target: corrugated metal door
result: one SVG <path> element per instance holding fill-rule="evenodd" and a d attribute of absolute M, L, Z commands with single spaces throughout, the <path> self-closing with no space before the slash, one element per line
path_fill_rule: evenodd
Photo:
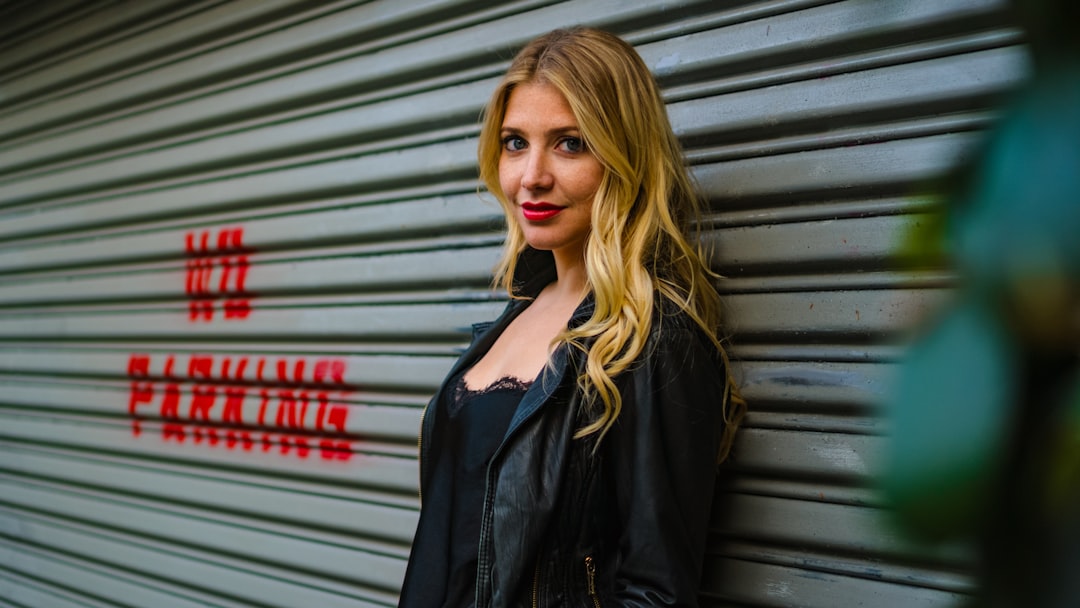
<path fill-rule="evenodd" d="M 1019 34 L 1006 19 L 1004 0 L 528 1 L 497 3 L 457 0 L 311 2 L 295 0 L 10 2 L 0 10 L 0 606 L 387 606 L 395 602 L 417 513 L 415 439 L 421 407 L 465 341 L 468 324 L 493 317 L 503 305 L 487 284 L 500 244 L 498 207 L 476 195 L 474 149 L 480 107 L 517 46 L 553 27 L 585 22 L 610 29 L 633 41 L 663 83 L 672 119 L 714 209 L 710 218 L 745 395 L 753 404 L 717 513 L 704 596 L 708 606 L 946 606 L 970 590 L 963 550 L 921 553 L 881 526 L 880 502 L 868 488 L 883 439 L 881 412 L 875 411 L 904 329 L 940 298 L 951 282 L 944 269 L 909 270 L 900 245 L 934 200 L 932 183 L 969 148 L 993 116 L 993 103 L 1027 71 Z"/>

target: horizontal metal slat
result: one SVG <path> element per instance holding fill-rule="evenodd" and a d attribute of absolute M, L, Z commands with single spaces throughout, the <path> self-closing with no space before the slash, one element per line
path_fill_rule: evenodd
<path fill-rule="evenodd" d="M 880 121 L 885 117 L 894 118 L 970 109 L 975 105 L 984 105 L 988 97 L 1001 94 L 1019 83 L 1029 70 L 1027 59 L 1021 48 L 1008 47 L 850 73 L 742 91 L 670 104 L 668 109 L 672 124 L 678 134 L 693 146 L 701 142 L 761 138 L 777 131 L 824 132 L 837 126 Z"/>
<path fill-rule="evenodd" d="M 867 483 L 882 471 L 881 463 L 887 441 L 884 437 L 839 433 L 819 433 L 800 431 L 761 429 L 746 427 L 740 429 L 732 454 L 732 464 L 741 470 L 764 473 L 784 479 L 819 480 L 832 480 L 844 482 Z"/>
<path fill-rule="evenodd" d="M 396 594 L 370 589 L 360 589 L 354 584 L 349 585 L 299 572 L 285 572 L 263 565 L 257 569 L 249 562 L 174 546 L 166 548 L 146 543 L 135 536 L 60 522 L 52 518 L 25 514 L 0 507 L 0 530 L 17 527 L 20 538 L 37 546 L 55 547 L 74 557 L 126 570 L 147 577 L 155 577 L 208 594 L 220 594 L 233 599 L 261 605 L 285 608 L 313 605 L 344 608 L 352 606 L 376 607 L 392 605 Z M 17 554 L 9 559 L 16 564 L 22 561 Z"/>
<path fill-rule="evenodd" d="M 9 540 L 0 535 L 0 581 L 4 580 L 3 572 L 8 572 L 12 587 L 10 594 L 3 591 L 4 582 L 0 582 L 0 598 L 25 599 L 32 603 L 18 604 L 17 608 L 28 606 L 36 608 L 114 608 L 118 606 L 151 606 L 165 608 L 205 608 L 209 606 L 224 608 L 250 608 L 236 602 L 157 581 L 152 582 L 119 570 L 77 560 L 53 551 L 48 551 Z M 92 590 L 95 597 L 75 593 L 73 590 Z"/>
<path fill-rule="evenodd" d="M 771 411 L 759 408 L 757 402 L 751 402 L 751 407 L 742 423 L 750 427 L 770 429 L 849 434 L 884 434 L 886 426 L 883 421 L 868 415 L 857 415 L 828 412 L 820 412 L 815 409 L 795 412 Z"/>
<path fill-rule="evenodd" d="M 793 411 L 805 409 L 819 410 L 864 411 L 877 407 L 888 392 L 888 382 L 894 370 L 893 365 L 877 363 L 830 362 L 816 361 L 757 361 L 744 360 L 733 363 L 741 394 L 758 409 Z"/>
<path fill-rule="evenodd" d="M 769 341 L 729 343 L 728 349 L 733 361 L 751 361 L 808 362 L 865 363 L 889 363 L 897 361 L 904 355 L 904 345 L 902 341 L 884 339 L 874 343 L 840 343 L 834 344 L 790 341 L 786 343 Z"/>
<path fill-rule="evenodd" d="M 238 279 L 237 257 L 207 258 L 198 273 L 198 280 L 205 280 L 215 297 L 243 297 L 247 294 L 266 296 L 301 292 L 308 293 L 356 292 L 381 290 L 398 291 L 419 288 L 426 289 L 483 287 L 490 283 L 491 271 L 501 254 L 501 247 L 473 247 L 381 255 L 364 255 L 341 257 L 322 257 L 316 249 L 314 259 L 295 259 L 285 262 L 259 263 L 245 255 L 244 291 L 235 291 Z M 0 306 L 72 302 L 168 300 L 186 298 L 191 292 L 192 269 L 182 267 L 161 271 L 108 273 L 77 276 L 58 276 L 51 280 L 27 280 L 23 278 L 8 282 L 0 281 Z"/>
<path fill-rule="evenodd" d="M 19 213 L 0 218 L 0 237 L 14 239 L 40 234 L 54 233 L 221 210 L 247 208 L 260 204 L 372 190 L 408 183 L 432 182 L 475 175 L 475 139 L 469 138 L 414 148 L 409 148 L 278 169 L 270 172 L 241 175 L 219 180 L 186 184 L 163 190 L 133 193 L 83 201 L 76 205 L 54 207 L 31 214 Z"/>
<path fill-rule="evenodd" d="M 188 233 L 200 236 L 204 232 L 220 235 L 221 230 L 242 228 L 244 251 L 259 252 L 318 247 L 329 245 L 427 237 L 443 234 L 463 234 L 503 226 L 503 213 L 496 202 L 482 200 L 474 191 L 466 194 L 448 194 L 443 196 L 382 200 L 355 206 L 335 206 L 298 213 L 225 220 L 208 227 L 196 226 L 173 227 L 106 234 L 67 240 L 55 239 L 40 243 L 0 248 L 0 272 L 23 272 L 39 268 L 79 266 L 185 258 L 185 238 Z M 210 253 L 216 251 L 216 243 L 212 240 Z M 306 226 L 304 230 L 297 230 L 297 224 Z"/>
<path fill-rule="evenodd" d="M 968 134 L 989 128 L 996 117 L 991 112 L 977 112 L 953 113 L 868 125 L 858 125 L 850 127 L 837 127 L 828 131 L 817 133 L 780 134 L 773 138 L 709 146 L 687 151 L 688 158 L 695 163 L 720 163 L 751 158 L 772 157 L 824 149 L 851 148 L 901 140 L 936 137 L 941 135 L 962 133 Z M 941 184 L 916 184 L 928 190 Z M 948 171 L 951 167 L 943 167 L 943 173 Z"/>
<path fill-rule="evenodd" d="M 261 52 L 271 51 L 271 56 L 250 56 L 246 51 L 259 50 L 259 43 L 267 37 L 281 39 L 273 32 L 293 26 L 303 27 L 303 21 L 327 12 L 328 6 L 293 15 L 299 5 L 295 0 L 275 0 L 271 2 L 241 2 L 193 14 L 157 30 L 143 32 L 75 62 L 63 64 L 38 76 L 33 73 L 18 85 L 30 95 L 42 84 L 64 84 L 82 68 L 92 75 L 67 88 L 67 95 L 44 99 L 42 104 L 17 106 L 0 125 L 0 130 L 11 137 L 34 131 L 49 133 L 65 131 L 119 117 L 131 112 L 192 98 L 206 93 L 208 81 L 212 92 L 228 84 L 213 83 L 223 77 L 237 78 L 240 71 L 256 72 L 266 64 L 273 65 L 273 49 L 262 48 Z M 111 70 L 110 51 L 122 58 L 119 68 Z M 163 77 L 173 77 L 186 80 L 183 87 Z M 73 97 L 86 99 L 84 108 L 71 101 Z M 233 59 L 227 56 L 230 48 L 238 51 Z M 299 41 L 283 44 L 291 49 Z M 213 69 L 220 63 L 226 70 Z M 301 41 L 301 48 L 311 41 Z"/>
<path fill-rule="evenodd" d="M 905 271 L 874 271 L 843 273 L 810 273 L 802 274 L 749 276 L 721 279 L 717 286 L 721 294 L 754 294 L 772 292 L 797 292 L 820 291 L 840 292 L 859 290 L 928 290 L 932 289 L 945 290 L 956 287 L 957 278 L 954 272 L 943 270 Z"/>
<path fill-rule="evenodd" d="M 175 379 L 180 382 L 235 383 L 275 386 L 333 387 L 364 392 L 394 388 L 422 393 L 434 391 L 453 362 L 454 355 L 336 354 L 298 354 L 277 352 L 193 350 L 178 348 L 165 350 L 132 348 L 129 352 L 97 349 L 76 350 L 34 347 L 30 348 L 0 348 L 0 373 L 51 377 L 102 378 L 113 380 L 127 379 L 132 374 L 152 380 Z M 147 361 L 145 374 L 140 371 L 132 372 L 132 359 L 144 355 Z M 340 366 L 328 371 L 329 365 Z"/>
<path fill-rule="evenodd" d="M 3 36 L 0 40 L 7 44 L 32 37 L 55 26 L 56 22 L 62 22 L 73 17 L 91 13 L 99 7 L 95 7 L 93 2 L 81 2 L 77 0 L 56 0 L 48 3 L 23 2 L 24 6 L 13 6 L 4 20 L 0 22 L 0 32 Z"/>
<path fill-rule="evenodd" d="M 363 453 L 363 443 L 358 441 L 359 449 L 347 459 L 321 457 L 315 449 L 304 456 L 295 448 L 284 453 L 275 442 L 267 452 L 259 448 L 244 450 L 239 444 L 229 448 L 223 440 L 212 446 L 206 438 L 202 444 L 195 444 L 191 437 L 183 442 L 174 439 L 166 441 L 154 423 L 146 422 L 142 435 L 134 436 L 130 425 L 75 421 L 70 418 L 12 415 L 0 409 L 0 438 L 14 442 L 56 446 L 155 461 L 173 461 L 197 466 L 216 467 L 236 471 L 263 471 L 270 465 L 281 475 L 300 476 L 326 483 L 372 488 L 414 496 L 417 489 L 417 468 L 415 459 Z M 415 455 L 415 449 L 411 447 L 405 451 Z M 273 440 L 277 442 L 279 435 L 274 435 Z"/>
<path fill-rule="evenodd" d="M 164 475 L 182 478 L 188 477 L 237 486 L 251 486 L 298 497 L 311 496 L 336 498 L 344 503 L 380 505 L 389 508 L 416 512 L 419 505 L 418 497 L 415 492 L 399 493 L 351 483 L 341 483 L 339 478 L 314 475 L 295 475 L 289 466 L 279 467 L 272 466 L 276 461 L 272 457 L 262 469 L 256 469 L 231 467 L 221 461 L 217 466 L 207 466 L 202 462 L 187 462 L 177 459 L 153 459 L 129 454 L 86 450 L 76 447 L 66 447 L 59 445 L 33 445 L 23 442 L 0 440 L 0 449 L 17 459 L 24 455 L 42 455 L 49 458 L 92 461 L 121 469 L 132 468 L 157 471 Z M 415 446 L 410 446 L 412 458 L 416 453 Z M 12 468 L 19 475 L 23 474 Z"/>
<path fill-rule="evenodd" d="M 54 586 L 46 586 L 33 579 L 6 570 L 0 565 L 0 608 L 19 608 L 48 606 L 54 608 L 112 608 L 111 605 L 86 596 L 79 596 Z"/>
<path fill-rule="evenodd" d="M 820 555 L 836 555 L 870 564 L 888 559 L 916 560 L 926 568 L 932 564 L 943 569 L 962 568 L 971 556 L 957 547 L 945 545 L 930 547 L 918 544 L 904 534 L 889 517 L 886 510 L 818 501 L 794 500 L 786 498 L 740 494 L 726 497 L 720 518 L 714 518 L 719 533 L 727 537 L 784 547 L 790 547 Z"/>
<path fill-rule="evenodd" d="M 0 317 L 0 335 L 9 340 L 165 340 L 229 339 L 362 341 L 460 341 L 473 323 L 494 319 L 505 305 L 498 301 L 474 301 L 443 303 L 376 303 L 347 306 L 326 304 L 318 307 L 274 308 L 270 298 L 255 304 L 248 318 L 238 322 L 227 319 L 209 323 L 190 318 L 187 305 L 169 310 L 144 309 L 46 314 L 7 315 Z M 774 341 L 794 337 L 816 341 L 841 340 L 896 339 L 941 307 L 951 292 L 943 289 L 854 289 L 850 291 L 796 291 L 792 292 L 731 294 L 726 296 L 727 328 L 740 343 L 766 338 Z"/>
<path fill-rule="evenodd" d="M 708 222 L 717 229 L 725 229 L 766 225 L 896 215 L 922 215 L 940 209 L 940 202 L 930 197 L 914 197 L 894 194 L 886 194 L 881 196 L 849 197 L 840 196 L 834 199 L 815 200 L 812 205 L 796 199 L 786 204 L 779 204 L 773 207 L 744 209 L 736 208 L 716 211 L 707 218 Z"/>
<path fill-rule="evenodd" d="M 737 540 L 727 540 L 716 551 L 725 557 L 778 566 L 788 566 L 805 570 L 808 574 L 823 573 L 860 578 L 869 578 L 874 581 L 912 586 L 918 588 L 964 594 L 971 594 L 976 588 L 970 573 L 958 571 L 934 561 L 922 562 L 905 559 L 883 560 L 871 555 L 819 552 L 807 547 L 789 547 L 766 543 L 745 542 Z"/>
<path fill-rule="evenodd" d="M 120 31 L 143 28 L 161 18 L 175 17 L 180 12 L 201 9 L 198 3 L 158 1 L 113 5 L 89 18 L 84 17 L 65 23 L 42 35 L 35 36 L 33 44 L 16 44 L 0 53 L 0 82 L 7 82 L 18 78 L 31 71 L 40 72 L 43 68 L 42 64 L 52 65 L 76 55 L 84 56 L 92 52 L 86 48 L 108 43 Z M 15 99 L 14 91 L 5 87 L 7 100 Z M 75 69 L 72 73 L 86 73 L 86 69 Z M 189 5 L 178 11 L 180 5 Z"/>
<path fill-rule="evenodd" d="M 277 433 L 317 434 L 308 442 L 317 445 L 322 432 L 337 437 L 390 440 L 411 444 L 415 442 L 420 424 L 420 410 L 413 408 L 349 403 L 339 397 L 344 391 L 245 389 L 241 387 L 211 388 L 212 385 L 140 381 L 133 387 L 90 387 L 81 385 L 57 386 L 18 382 L 0 377 L 4 382 L 4 394 L 0 399 L 0 405 L 12 410 L 25 409 L 43 415 L 50 411 L 70 411 L 118 418 L 132 425 L 136 414 L 142 433 L 149 433 L 151 428 L 145 421 L 175 421 L 185 426 L 185 433 L 192 432 L 191 426 L 214 426 L 223 442 L 227 432 L 248 432 L 256 445 L 245 449 L 259 451 L 266 447 L 259 442 L 267 434 L 272 440 Z M 167 387 L 179 389 L 175 392 L 179 404 L 177 416 L 163 419 L 161 410 Z M 318 396 L 321 392 L 328 395 L 331 410 L 344 419 L 338 424 L 331 425 L 324 421 L 327 415 Z M 296 407 L 302 413 L 295 419 L 287 416 L 296 412 L 281 402 L 285 399 L 298 401 Z M 245 391 L 246 395 L 236 403 L 226 390 Z M 195 406 L 207 393 L 211 394 L 209 407 Z M 287 424 L 278 424 L 278 411 L 285 408 Z M 193 390 L 199 390 L 201 397 L 193 396 Z"/>
<path fill-rule="evenodd" d="M 146 182 L 154 178 L 195 173 L 200 170 L 220 173 L 224 167 L 239 165 L 253 158 L 263 159 L 290 156 L 306 150 L 324 149 L 370 141 L 393 134 L 406 134 L 475 122 L 484 101 L 497 82 L 494 78 L 382 100 L 288 120 L 274 120 L 263 126 L 231 131 L 215 137 L 203 137 L 190 142 L 161 147 L 130 155 L 113 156 L 99 162 L 92 157 L 69 169 L 36 173 L 28 177 L 0 181 L 0 198 L 10 203 L 35 200 L 80 192 L 87 194 L 106 186 Z M 64 133 L 53 138 L 40 140 L 18 148 L 20 161 L 28 161 L 39 155 L 46 157 L 59 153 L 71 154 L 72 134 Z M 110 124 L 111 129 L 123 128 Z"/>
<path fill-rule="evenodd" d="M 16 513 L 21 511 L 47 515 L 61 521 L 76 521 L 96 529 L 113 530 L 139 538 L 145 546 L 159 546 L 164 550 L 180 545 L 212 555 L 229 555 L 238 559 L 266 565 L 284 572 L 303 571 L 348 582 L 358 586 L 393 591 L 403 577 L 408 547 L 391 547 L 383 543 L 366 543 L 361 539 L 278 524 L 273 526 L 246 518 L 128 498 L 114 499 L 89 492 L 60 490 L 38 484 L 0 478 L 0 504 Z M 364 544 L 375 545 L 366 550 Z"/>
<path fill-rule="evenodd" d="M 462 340 L 473 323 L 494 319 L 505 305 L 498 301 L 472 301 L 444 303 L 376 303 L 346 306 L 274 308 L 271 299 L 255 304 L 248 318 L 238 321 L 205 322 L 190 318 L 187 305 L 169 310 L 137 309 L 109 312 L 8 315 L 0 317 L 0 335 L 9 340 L 105 340 L 224 339 L 370 341 Z M 943 305 L 950 292 L 942 289 L 893 289 L 857 290 L 845 291 L 804 291 L 726 295 L 727 327 L 739 343 L 765 338 L 773 340 L 796 337 L 818 341 L 841 340 L 896 339 Z"/>
<path fill-rule="evenodd" d="M 918 229 L 931 227 L 937 218 L 927 214 L 914 214 L 874 217 L 841 218 L 819 221 L 777 224 L 761 224 L 710 231 L 703 235 L 707 244 L 713 251 L 712 264 L 717 271 L 727 277 L 766 272 L 791 272 L 804 269 L 818 270 L 823 269 L 846 272 L 863 272 L 898 266 L 905 261 L 905 243 Z"/>
<path fill-rule="evenodd" d="M 130 340 L 91 342 L 62 340 L 50 342 L 47 347 L 63 350 L 112 352 L 126 355 L 136 352 L 175 354 L 179 355 L 204 352 L 215 353 L 225 356 L 245 356 L 320 357 L 347 356 L 353 354 L 364 356 L 415 356 L 458 357 L 468 344 L 469 336 L 463 335 L 461 340 L 446 342 L 398 342 L 392 341 L 357 343 L 323 341 L 316 344 L 305 344 L 301 342 L 252 340 L 235 340 L 224 343 L 210 339 L 195 340 L 189 339 L 163 345 L 152 341 Z M 43 345 L 33 340 L 26 341 L 12 340 L 4 342 L 5 349 L 36 349 Z M 769 357 L 756 357 L 763 360 Z"/>
<path fill-rule="evenodd" d="M 888 421 L 881 417 L 883 397 L 887 392 L 894 368 L 892 364 L 881 363 L 828 362 L 815 360 L 803 361 L 756 361 L 735 359 L 732 364 L 733 372 L 741 394 L 751 404 L 745 423 L 748 427 L 777 430 L 878 435 L 886 433 Z"/>
<path fill-rule="evenodd" d="M 800 567 L 779 566 L 737 559 L 711 558 L 706 561 L 705 587 L 702 591 L 707 599 L 703 605 L 725 602 L 732 602 L 740 606 L 784 608 L 797 605 L 801 608 L 835 608 L 839 606 L 903 606 L 913 608 L 949 608 L 968 598 L 964 594 L 876 580 L 878 567 L 867 565 L 863 577 L 843 576 Z"/>
<path fill-rule="evenodd" d="M 122 314 L 77 314 L 49 316 L 40 315 L 24 317 L 8 316 L 0 317 L 0 335 L 7 339 L 133 339 L 241 339 L 253 337 L 269 340 L 279 339 L 318 338 L 332 341 L 353 340 L 357 341 L 372 340 L 402 341 L 415 340 L 459 340 L 469 332 L 472 324 L 495 318 L 505 305 L 501 302 L 453 302 L 448 304 L 379 304 L 351 307 L 326 307 L 278 309 L 258 308 L 243 322 L 200 323 L 189 320 L 186 306 L 170 312 L 126 312 Z"/>
<path fill-rule="evenodd" d="M 726 325 L 727 330 L 734 335 L 736 342 L 745 342 L 766 337 L 773 339 L 784 337 L 815 341 L 840 340 L 894 339 L 909 331 L 934 311 L 940 308 L 950 292 L 940 289 L 905 290 L 901 289 L 733 294 L 724 297 L 728 311 Z M 0 320 L 0 335 L 4 334 L 4 323 Z"/>
<path fill-rule="evenodd" d="M 861 50 L 896 41 L 891 38 L 902 37 L 909 41 L 943 23 L 963 24 L 973 19 L 1001 13 L 1009 7 L 1005 0 L 877 0 L 871 3 L 848 0 L 823 3 L 819 6 L 801 7 L 774 15 L 697 32 L 643 46 L 641 51 L 648 65 L 661 81 L 684 78 L 683 73 L 704 74 L 714 78 L 746 70 L 747 65 L 761 70 L 795 58 L 838 58 L 837 46 L 849 50 Z"/>
<path fill-rule="evenodd" d="M 685 2 L 666 1 L 657 5 L 635 6 L 616 0 L 590 0 L 586 11 L 583 0 L 573 0 L 500 19 L 501 27 L 492 29 L 486 21 L 447 33 L 428 37 L 402 46 L 391 47 L 299 71 L 282 69 L 285 73 L 277 78 L 264 77 L 246 86 L 229 86 L 214 94 L 205 94 L 181 104 L 175 104 L 145 112 L 146 126 L 175 131 L 186 125 L 203 124 L 237 114 L 248 116 L 268 107 L 280 108 L 308 102 L 314 99 L 326 100 L 364 83 L 368 86 L 400 81 L 408 74 L 430 74 L 445 73 L 449 66 L 472 66 L 502 59 L 497 50 L 517 47 L 538 34 L 576 20 L 583 14 L 602 16 L 602 20 L 610 23 L 664 13 L 664 9 L 674 7 L 685 8 Z M 12 115 L 0 125 L 0 138 L 17 126 L 28 128 L 38 122 L 51 121 L 73 113 L 83 113 L 103 104 L 117 104 L 128 96 L 131 83 L 119 82 L 111 86 L 79 96 L 78 103 L 62 99 Z M 128 138 L 145 138 L 149 133 L 123 129 Z M 194 58 L 197 69 L 206 70 L 204 59 Z M 145 77 L 167 83 L 159 72 Z M 99 142 L 115 139 L 116 134 L 102 138 L 100 133 L 95 133 Z M 79 146 L 81 142 L 72 134 L 72 145 Z M 477 39 L 486 40 L 481 48 L 474 43 Z M 93 128 L 78 135 L 88 137 Z M 0 156 L 0 165 L 7 164 Z"/>
<path fill-rule="evenodd" d="M 714 200 L 713 207 L 717 209 L 727 206 L 745 207 L 783 200 L 785 205 L 793 204 L 795 196 L 820 198 L 826 193 L 830 198 L 845 194 L 852 196 L 866 196 L 869 192 L 892 194 L 901 187 L 910 194 L 912 186 L 940 176 L 953 167 L 980 141 L 981 136 L 968 133 L 959 133 L 883 142 L 860 146 L 820 149 L 766 157 L 739 159 L 695 167 L 694 174 L 704 193 Z"/>
<path fill-rule="evenodd" d="M 91 303 L 58 304 L 46 307 L 33 306 L 8 308 L 3 310 L 5 316 L 13 318 L 26 318 L 31 315 L 50 317 L 65 315 L 115 315 L 153 313 L 165 313 L 171 316 L 178 311 L 193 323 L 210 323 L 227 320 L 229 325 L 236 325 L 235 320 L 248 320 L 254 303 L 247 295 L 239 299 L 205 298 L 193 297 L 181 302 L 163 302 L 135 303 L 117 302 L 105 304 Z M 423 305 L 489 302 L 506 299 L 504 295 L 490 289 L 467 286 L 461 289 L 447 290 L 429 290 L 415 289 L 399 292 L 378 291 L 334 294 L 313 293 L 277 295 L 261 297 L 257 302 L 259 310 L 294 310 L 338 307 Z M 445 352 L 445 336 L 435 336 L 434 340 L 423 343 L 424 352 L 431 352 L 432 347 L 439 352 Z M 187 338 L 176 340 L 187 343 L 188 348 L 199 348 L 195 345 L 214 341 L 206 334 L 199 337 L 193 334 Z M 300 344 L 281 340 L 268 340 L 280 344 L 289 344 L 283 350 L 296 350 Z M 395 348 L 392 341 L 380 340 L 379 344 L 396 352 L 402 352 L 400 347 Z M 262 342 L 258 336 L 251 336 L 246 342 L 253 344 Z M 369 342 L 364 351 L 378 350 Z M 906 283 L 902 286 L 926 287 L 926 285 Z M 897 286 L 874 283 L 875 288 Z M 145 339 L 155 341 L 154 334 L 146 334 Z M 343 344 L 337 343 L 334 348 L 340 349 Z M 846 289 L 852 286 L 845 284 L 840 289 Z M 422 352 L 405 349 L 403 352 Z M 334 344 L 332 339 L 325 344 Z M 408 344 L 407 340 L 397 344 Z"/>
<path fill-rule="evenodd" d="M 411 542 L 417 519 L 417 501 L 413 498 L 411 507 L 391 503 L 397 496 L 385 496 L 386 502 L 375 502 L 383 497 L 352 492 L 331 494 L 333 488 L 316 486 L 303 490 L 286 484 L 279 478 L 273 478 L 269 466 L 262 477 L 245 476 L 244 481 L 216 476 L 214 471 L 186 471 L 163 468 L 153 464 L 131 460 L 106 460 L 97 455 L 84 453 L 73 459 L 70 454 L 41 452 L 18 446 L 0 446 L 0 472 L 25 478 L 43 479 L 76 487 L 90 487 L 118 496 L 136 496 L 170 505 L 190 505 L 321 530 L 329 530 L 405 544 Z"/>
<path fill-rule="evenodd" d="M 362 9 L 348 7 L 349 2 L 340 2 L 302 12 L 302 5 L 295 1 L 251 2 L 233 0 L 226 5 L 209 6 L 198 12 L 176 15 L 169 21 L 148 30 L 145 21 L 138 24 L 143 31 L 132 32 L 124 39 L 83 53 L 56 66 L 13 83 L 12 98 L 28 97 L 45 88 L 54 88 L 75 76 L 108 74 L 107 82 L 156 67 L 162 78 L 155 83 L 161 88 L 174 88 L 182 84 L 192 85 L 212 77 L 206 74 L 227 73 L 266 63 L 274 58 L 295 58 L 307 54 L 310 47 L 322 48 L 350 34 L 361 40 L 370 37 L 369 33 L 401 20 L 400 3 L 369 3 Z M 136 79 L 127 83 L 135 89 L 127 93 L 129 97 L 146 95 L 147 80 Z M 115 9 L 105 13 L 104 17 L 115 19 L 123 12 Z M 425 7 L 416 1 L 408 6 L 421 13 Z M 138 3 L 153 6 L 161 3 Z"/>
<path fill-rule="evenodd" d="M 884 508 L 881 492 L 871 487 L 846 485 L 841 483 L 824 482 L 819 480 L 777 479 L 766 476 L 757 476 L 750 473 L 725 475 L 722 484 L 718 485 L 722 494 L 726 495 L 743 494 L 758 495 L 809 501 L 826 501 L 832 504 L 840 504 L 880 508 Z M 730 498 L 724 498 L 714 502 L 716 517 L 722 517 L 723 503 Z M 723 466 L 721 470 L 723 476 Z"/>

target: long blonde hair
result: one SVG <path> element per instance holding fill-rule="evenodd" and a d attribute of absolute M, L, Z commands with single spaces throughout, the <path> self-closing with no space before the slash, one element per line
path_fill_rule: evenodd
<path fill-rule="evenodd" d="M 500 132 L 510 94 L 519 84 L 539 82 L 555 86 L 569 102 L 586 146 L 606 169 L 592 204 L 592 227 L 585 249 L 586 282 L 596 302 L 593 314 L 583 325 L 564 331 L 555 340 L 585 351 L 585 370 L 579 380 L 587 403 L 595 404 L 600 414 L 575 435 L 607 434 L 621 411 L 622 401 L 613 379 L 628 368 L 643 351 L 651 329 L 656 292 L 690 316 L 711 339 L 723 358 L 727 375 L 724 399 L 725 428 L 718 459 L 725 459 L 746 407 L 731 377 L 726 354 L 719 337 L 720 303 L 699 239 L 693 245 L 685 234 L 699 219 L 701 201 L 683 162 L 681 147 L 672 130 L 655 80 L 634 48 L 613 34 L 590 28 L 558 29 L 534 40 L 518 53 L 485 109 L 478 151 L 481 180 L 505 208 L 508 231 L 505 253 L 496 269 L 495 281 L 515 297 L 513 278 L 518 256 L 528 245 L 514 217 L 514 207 L 500 187 L 498 168 L 502 149 Z"/>

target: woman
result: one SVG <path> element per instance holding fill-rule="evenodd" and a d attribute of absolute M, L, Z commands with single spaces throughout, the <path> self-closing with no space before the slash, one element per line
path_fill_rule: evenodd
<path fill-rule="evenodd" d="M 697 200 L 653 77 L 632 47 L 610 33 L 580 28 L 554 31 L 531 42 L 517 55 L 486 109 L 478 151 L 481 179 L 502 204 L 509 224 L 506 250 L 495 277 L 513 299 L 497 321 L 476 326 L 473 341 L 425 412 L 420 438 L 421 514 L 401 598 L 401 606 L 423 608 L 482 606 L 646 606 L 695 605 L 704 553 L 715 466 L 728 452 L 745 405 L 735 392 L 717 336 L 719 302 L 702 255 L 683 233 L 697 213 Z"/>

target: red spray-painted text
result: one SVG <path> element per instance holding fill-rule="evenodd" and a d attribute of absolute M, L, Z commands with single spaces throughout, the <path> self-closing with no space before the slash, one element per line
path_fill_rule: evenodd
<path fill-rule="evenodd" d="M 216 309 L 220 308 L 224 320 L 244 320 L 251 314 L 251 298 L 245 289 L 249 266 L 249 250 L 243 245 L 243 228 L 225 228 L 218 230 L 214 239 L 211 230 L 185 233 L 185 253 L 187 257 L 184 289 L 188 299 L 189 320 L 193 322 L 209 322 L 214 320 Z"/>
<path fill-rule="evenodd" d="M 350 392 L 344 380 L 345 360 L 333 358 L 320 358 L 310 361 L 304 357 L 227 356 L 206 354 L 160 355 L 134 353 L 129 356 L 127 371 L 130 387 L 127 409 L 135 438 L 159 427 L 162 441 L 229 450 L 272 452 L 305 459 L 315 455 L 326 460 L 349 460 L 353 453 L 351 442 L 345 438 L 349 407 L 339 402 Z"/>

